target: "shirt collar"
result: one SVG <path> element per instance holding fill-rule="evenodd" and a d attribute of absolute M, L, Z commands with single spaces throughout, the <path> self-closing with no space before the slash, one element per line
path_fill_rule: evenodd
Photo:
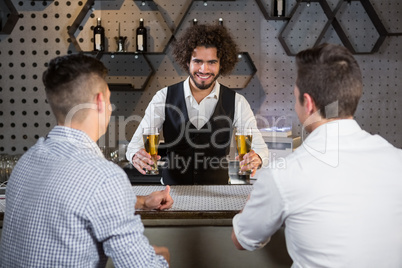
<path fill-rule="evenodd" d="M 353 134 L 357 132 L 361 131 L 361 127 L 358 124 L 354 119 L 341 119 L 337 120 L 331 121 L 320 126 L 312 132 L 314 133 L 314 131 L 318 130 L 317 132 L 325 131 L 329 134 L 326 135 L 336 136 L 340 135 L 341 136 Z"/>
<path fill-rule="evenodd" d="M 215 85 L 213 89 L 209 95 L 208 94 L 207 98 L 214 98 L 218 100 L 219 98 L 220 89 L 220 85 L 218 81 L 215 81 Z M 184 86 L 183 84 L 184 90 L 184 95 L 185 99 L 192 97 L 192 95 L 190 87 L 190 77 L 188 77 L 184 82 Z"/>
<path fill-rule="evenodd" d="M 358 123 L 353 119 L 340 119 L 338 120 L 334 120 L 326 123 L 318 127 L 311 133 L 305 138 L 304 143 L 308 144 L 310 142 L 314 142 L 318 138 L 326 137 L 330 138 L 350 135 L 358 132 L 362 130 Z"/>
<path fill-rule="evenodd" d="M 100 149 L 96 143 L 84 132 L 80 130 L 74 129 L 69 127 L 61 126 L 58 125 L 53 128 L 49 133 L 46 138 L 50 138 L 52 140 L 62 141 L 65 142 L 69 142 L 80 148 L 86 148 L 91 150 L 95 153 L 101 156 L 103 156 L 103 155 Z"/>

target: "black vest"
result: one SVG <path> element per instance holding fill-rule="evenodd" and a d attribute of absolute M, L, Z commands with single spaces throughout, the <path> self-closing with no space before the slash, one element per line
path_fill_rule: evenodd
<path fill-rule="evenodd" d="M 232 131 L 232 125 L 234 117 L 235 99 L 235 92 L 221 85 L 219 99 L 212 115 L 208 122 L 199 130 L 189 121 L 184 94 L 183 82 L 168 87 L 166 99 L 165 114 L 165 120 L 163 126 L 163 132 L 167 154 L 167 165 L 163 170 L 163 181 L 165 185 L 184 184 L 190 185 L 197 184 L 228 184 L 229 178 L 228 172 L 229 162 L 227 157 L 229 154 Z"/>

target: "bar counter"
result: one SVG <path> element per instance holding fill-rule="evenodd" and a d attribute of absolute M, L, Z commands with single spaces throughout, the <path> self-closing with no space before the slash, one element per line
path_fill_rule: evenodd
<path fill-rule="evenodd" d="M 169 248 L 171 259 L 171 267 L 180 268 L 199 268 L 210 267 L 215 268 L 238 267 L 270 267 L 281 268 L 290 267 L 292 262 L 287 252 L 283 228 L 273 235 L 270 242 L 262 249 L 251 252 L 247 251 L 240 251 L 235 248 L 231 239 L 232 223 L 232 217 L 242 209 L 253 186 L 249 184 L 242 185 L 209 185 L 171 186 L 170 194 L 174 201 L 172 208 L 162 211 L 150 211 L 140 210 L 135 213 L 140 215 L 145 227 L 144 233 L 152 245 L 165 246 Z M 152 192 L 166 189 L 161 185 L 134 185 L 133 190 L 136 195 L 146 195 Z M 0 200 L 0 221 L 2 221 L 5 207 L 5 200 Z M 113 267 L 112 263 L 107 267 Z"/>
<path fill-rule="evenodd" d="M 277 268 L 290 267 L 292 262 L 287 252 L 283 229 L 279 230 L 271 239 L 270 243 L 262 249 L 251 252 L 247 251 L 240 251 L 235 248 L 231 239 L 232 223 L 232 218 L 243 208 L 248 196 L 252 190 L 253 185 L 249 184 L 233 185 L 207 185 L 171 186 L 170 193 L 174 201 L 172 208 L 164 211 L 136 211 L 140 215 L 145 227 L 145 234 L 152 245 L 168 246 L 171 256 L 171 267 L 196 268 L 213 267 L 223 268 L 230 267 L 273 267 Z M 154 191 L 163 190 L 166 186 L 132 186 L 136 195 L 146 195 Z"/>
<path fill-rule="evenodd" d="M 171 186 L 170 194 L 175 202 L 171 209 L 162 211 L 148 211 L 140 210 L 135 213 L 140 215 L 145 226 L 187 226 L 191 225 L 206 226 L 231 226 L 231 221 L 234 215 L 242 209 L 248 196 L 252 189 L 252 185 L 193 185 L 189 186 Z M 160 185 L 158 186 L 134 186 L 133 189 L 136 195 L 147 195 L 152 192 L 162 190 L 166 187 Z"/>

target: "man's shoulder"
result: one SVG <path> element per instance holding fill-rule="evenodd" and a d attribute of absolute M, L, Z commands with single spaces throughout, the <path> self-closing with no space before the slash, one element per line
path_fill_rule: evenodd
<path fill-rule="evenodd" d="M 237 93 L 237 92 L 230 88 L 222 84 L 219 84 L 220 95 L 224 97 L 237 97 L 235 98 L 241 97 L 245 98 L 242 95 Z"/>
<path fill-rule="evenodd" d="M 169 90 L 177 90 L 182 89 L 184 84 L 185 80 L 178 82 L 170 85 L 164 88 L 167 88 Z"/>
<path fill-rule="evenodd" d="M 99 173 L 99 175 L 104 176 L 106 177 L 111 176 L 114 174 L 123 174 L 124 172 L 118 165 L 100 156 L 92 154 L 87 155 L 83 156 L 84 161 L 78 161 L 74 164 L 76 164 L 78 168 L 91 170 L 93 172 Z"/>

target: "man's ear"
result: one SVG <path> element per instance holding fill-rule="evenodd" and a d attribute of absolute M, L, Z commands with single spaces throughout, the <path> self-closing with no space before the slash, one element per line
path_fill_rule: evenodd
<path fill-rule="evenodd" d="M 306 114 L 310 115 L 316 112 L 317 110 L 315 103 L 313 99 L 308 93 L 304 93 L 303 96 L 304 102 L 304 106 L 303 104 Z"/>
<path fill-rule="evenodd" d="M 105 109 L 105 105 L 103 93 L 102 92 L 98 92 L 100 93 L 97 93 L 95 99 L 96 97 L 96 103 L 97 109 L 99 113 L 103 113 Z"/>

